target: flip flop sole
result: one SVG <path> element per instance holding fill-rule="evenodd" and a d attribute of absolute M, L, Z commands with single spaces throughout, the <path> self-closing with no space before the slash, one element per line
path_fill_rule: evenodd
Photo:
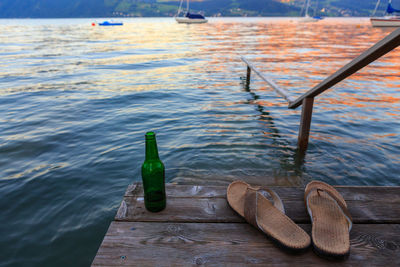
<path fill-rule="evenodd" d="M 314 181 L 307 185 L 306 192 L 310 192 L 305 197 L 306 205 L 312 217 L 312 241 L 315 252 L 320 256 L 330 259 L 337 259 L 339 260 L 347 258 L 350 252 L 349 227 L 348 219 L 343 212 L 342 207 L 346 209 L 348 208 L 342 196 L 331 186 L 322 182 Z M 339 206 L 338 201 L 343 202 Z"/>
<path fill-rule="evenodd" d="M 256 209 L 257 215 L 257 228 L 264 233 L 279 246 L 290 252 L 301 252 L 307 249 L 311 245 L 311 240 L 308 234 L 288 217 L 278 209 L 264 196 L 260 193 L 258 193 L 257 205 Z M 235 181 L 228 186 L 227 193 L 227 199 L 230 206 L 241 216 L 245 218 L 245 199 L 246 193 L 250 185 L 241 181 Z"/>

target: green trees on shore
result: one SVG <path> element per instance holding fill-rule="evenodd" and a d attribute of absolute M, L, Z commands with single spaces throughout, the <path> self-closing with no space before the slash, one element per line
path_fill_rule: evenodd
<path fill-rule="evenodd" d="M 179 4 L 179 0 L 56 0 L 0 0 L 0 18 L 49 18 L 72 17 L 165 17 L 176 15 Z M 299 16 L 304 0 L 201 0 L 192 0 L 190 6 L 193 11 L 202 12 L 208 17 L 217 16 Z M 374 7 L 375 0 L 358 1 L 357 5 L 353 0 L 319 0 L 318 7 L 311 5 L 311 10 L 318 8 L 319 15 L 328 16 L 368 16 Z"/>

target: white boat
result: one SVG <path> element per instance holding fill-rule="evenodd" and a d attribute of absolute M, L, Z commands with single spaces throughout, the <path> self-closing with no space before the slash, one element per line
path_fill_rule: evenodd
<path fill-rule="evenodd" d="M 370 20 L 373 27 L 400 27 L 400 16 L 397 16 L 393 14 L 395 13 L 400 13 L 400 10 L 394 9 L 391 4 L 392 0 L 389 0 L 387 8 L 383 17 L 371 17 Z M 372 16 L 374 16 L 378 7 L 380 3 L 380 0 L 378 0 Z"/>
<path fill-rule="evenodd" d="M 301 17 L 299 21 L 302 22 L 316 22 L 324 18 L 317 16 L 315 16 L 317 8 L 318 7 L 315 7 L 314 12 L 314 16 L 312 17 L 308 15 L 308 12 L 310 4 L 310 0 L 305 0 L 304 5 L 301 11 L 301 15 L 305 6 L 305 13 L 304 17 Z M 317 4 L 318 6 L 318 3 Z"/>
<path fill-rule="evenodd" d="M 179 23 L 195 24 L 196 23 L 204 23 L 208 22 L 208 20 L 204 18 L 205 19 L 196 19 L 184 17 L 175 17 L 175 20 Z"/>
<path fill-rule="evenodd" d="M 203 23 L 207 23 L 208 21 L 203 15 L 199 14 L 194 14 L 189 12 L 189 0 L 186 1 L 186 9 L 185 16 L 181 17 L 177 17 L 180 15 L 182 6 L 183 0 L 181 0 L 177 15 L 176 14 L 175 19 L 178 23 L 195 24 Z"/>
<path fill-rule="evenodd" d="M 376 17 L 370 18 L 371 23 L 373 27 L 400 27 L 400 16 L 386 16 L 384 17 Z"/>
<path fill-rule="evenodd" d="M 307 14 L 306 16 L 305 16 L 301 18 L 300 17 L 300 22 L 316 22 L 320 20 L 320 19 L 308 16 Z"/>

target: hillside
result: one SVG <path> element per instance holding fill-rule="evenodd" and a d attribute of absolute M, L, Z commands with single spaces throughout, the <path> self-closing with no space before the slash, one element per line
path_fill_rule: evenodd
<path fill-rule="evenodd" d="M 71 17 L 119 17 L 123 16 L 132 17 L 144 17 L 175 16 L 179 5 L 179 1 L 169 0 L 55 0 L 0 0 L 0 18 L 48 18 Z M 199 11 L 209 17 L 214 16 L 299 16 L 305 0 L 191 0 L 190 7 L 192 11 Z M 376 0 L 364 0 L 360 1 L 348 0 L 323 0 L 315 1 L 311 0 L 310 14 L 314 14 L 314 9 L 318 10 L 317 14 L 324 16 L 369 16 L 375 6 Z M 400 7 L 400 0 L 394 0 L 392 5 Z M 386 2 L 382 0 L 380 10 L 384 10 Z"/>

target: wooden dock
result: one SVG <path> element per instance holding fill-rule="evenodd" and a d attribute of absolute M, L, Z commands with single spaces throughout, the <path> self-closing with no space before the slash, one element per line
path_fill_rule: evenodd
<path fill-rule="evenodd" d="M 347 260 L 340 262 L 330 262 L 315 255 L 311 249 L 305 253 L 297 255 L 289 254 L 277 247 L 262 233 L 248 224 L 230 208 L 226 200 L 226 187 L 218 186 L 167 185 L 167 208 L 158 214 L 145 211 L 143 200 L 143 190 L 141 184 L 133 184 L 128 187 L 114 221 L 111 224 L 91 266 L 191 266 L 195 265 L 214 266 L 251 266 L 255 265 L 304 266 L 338 265 L 343 266 L 400 266 L 400 187 L 349 187 L 341 186 L 335 187 L 345 198 L 354 223 L 350 236 L 351 240 L 351 254 Z M 280 196 L 285 206 L 286 214 L 302 227 L 310 234 L 310 221 L 303 202 L 304 189 L 296 187 L 272 187 Z"/>

